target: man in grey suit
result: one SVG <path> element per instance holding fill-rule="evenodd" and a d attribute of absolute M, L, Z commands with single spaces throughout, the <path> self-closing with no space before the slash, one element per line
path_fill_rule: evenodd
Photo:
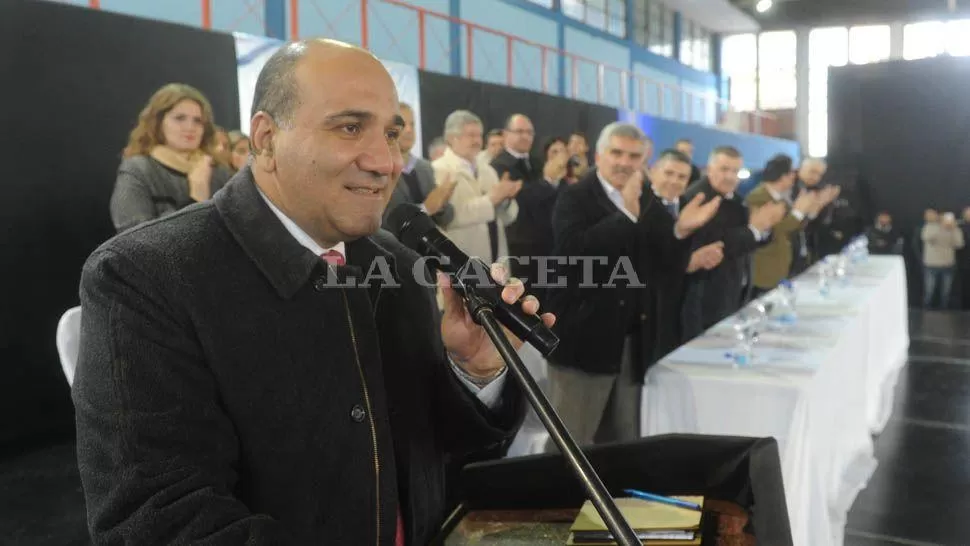
<path fill-rule="evenodd" d="M 410 105 L 400 103 L 400 112 L 405 124 L 398 141 L 405 164 L 385 210 L 384 219 L 385 224 L 390 213 L 400 204 L 407 203 L 418 205 L 439 225 L 445 226 L 451 222 L 454 216 L 454 210 L 449 201 L 456 185 L 454 180 L 443 180 L 440 185 L 436 184 L 434 171 L 430 162 L 422 158 L 417 157 L 410 153 L 415 142 L 414 123 L 414 112 Z"/>

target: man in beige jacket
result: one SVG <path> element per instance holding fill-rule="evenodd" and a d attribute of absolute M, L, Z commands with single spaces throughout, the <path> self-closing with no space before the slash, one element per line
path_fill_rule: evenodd
<path fill-rule="evenodd" d="M 514 222 L 518 213 L 518 206 L 514 198 L 522 186 L 522 181 L 513 181 L 506 175 L 500 179 L 486 159 L 479 157 L 483 142 L 483 124 L 475 114 L 464 109 L 450 113 L 445 122 L 444 137 L 448 145 L 443 156 L 433 162 L 436 183 L 441 184 L 447 181 L 453 181 L 455 186 L 450 202 L 454 210 L 453 220 L 443 226 L 448 237 L 469 256 L 476 256 L 488 263 L 493 263 L 508 256 L 508 247 L 505 235 L 505 226 Z"/>
<path fill-rule="evenodd" d="M 962 231 L 957 224 L 953 213 L 944 213 L 941 218 L 934 210 L 932 214 L 927 213 L 927 222 L 922 229 L 921 236 L 923 244 L 924 278 L 924 307 L 930 307 L 937 287 L 940 286 L 940 307 L 946 309 L 950 304 L 950 297 L 956 261 L 956 250 L 964 247 L 964 241 Z"/>

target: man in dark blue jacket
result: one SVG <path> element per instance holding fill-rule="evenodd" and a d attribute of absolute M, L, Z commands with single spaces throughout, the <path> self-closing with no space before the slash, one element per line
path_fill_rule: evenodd
<path fill-rule="evenodd" d="M 426 544 L 445 517 L 445 459 L 507 446 L 523 415 L 523 401 L 483 331 L 473 323 L 445 279 L 441 281 L 446 309 L 438 332 L 433 293 L 415 254 L 379 229 L 383 210 L 404 163 L 396 140 L 402 125 L 394 82 L 378 60 L 364 50 L 333 41 L 309 41 L 285 46 L 268 61 L 257 82 L 251 128 L 253 159 L 214 199 L 129 231 L 104 244 L 87 260 L 81 281 L 82 323 L 80 356 L 73 393 L 77 414 L 77 451 L 91 534 L 94 544 L 304 545 L 309 544 Z M 511 303 L 522 295 L 521 283 L 511 283 L 502 294 Z M 526 297 L 522 308 L 535 314 L 539 302 Z"/>

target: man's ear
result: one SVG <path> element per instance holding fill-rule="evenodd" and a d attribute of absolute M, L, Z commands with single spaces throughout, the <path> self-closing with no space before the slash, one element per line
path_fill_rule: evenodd
<path fill-rule="evenodd" d="M 260 111 L 252 118 L 250 126 L 250 139 L 254 159 L 253 164 L 262 170 L 269 172 L 275 171 L 275 147 L 279 129 L 277 125 L 270 115 L 265 112 Z"/>

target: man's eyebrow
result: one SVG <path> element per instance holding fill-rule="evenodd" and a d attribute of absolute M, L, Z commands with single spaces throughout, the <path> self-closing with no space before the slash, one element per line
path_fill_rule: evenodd
<path fill-rule="evenodd" d="M 340 111 L 326 117 L 326 122 L 329 123 L 343 119 L 350 118 L 359 121 L 370 121 L 375 117 L 373 113 L 368 111 L 351 109 Z"/>
<path fill-rule="evenodd" d="M 399 115 L 395 115 L 392 124 L 397 127 L 402 127 L 402 129 L 405 125 L 405 123 L 403 117 Z"/>

